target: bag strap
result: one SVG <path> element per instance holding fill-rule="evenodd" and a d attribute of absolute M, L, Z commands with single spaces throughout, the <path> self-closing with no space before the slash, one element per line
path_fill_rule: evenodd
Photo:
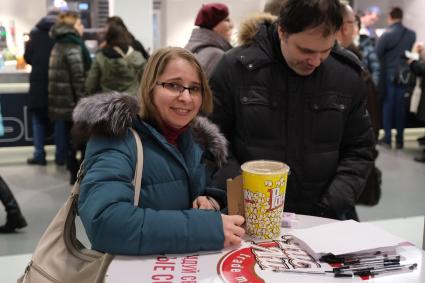
<path fill-rule="evenodd" d="M 139 203 L 140 199 L 140 194 L 142 177 L 143 167 L 143 148 L 142 143 L 140 137 L 136 131 L 132 128 L 130 128 L 130 132 L 131 131 L 135 139 L 137 151 L 137 159 L 136 164 L 133 181 L 134 191 L 134 200 L 133 204 L 137 207 Z M 82 179 L 84 172 L 84 160 L 80 166 L 79 170 L 77 174 L 77 179 L 73 188 L 70 195 L 79 195 L 80 191 L 80 183 Z"/>
<path fill-rule="evenodd" d="M 133 182 L 135 194 L 134 192 L 134 206 L 138 206 L 140 198 L 141 183 L 142 179 L 143 165 L 143 148 L 142 143 L 140 137 L 136 131 L 132 128 L 130 128 L 131 131 L 134 137 L 136 142 L 137 152 L 137 159 L 135 172 Z"/>
<path fill-rule="evenodd" d="M 124 53 L 121 48 L 117 47 L 119 46 L 114 46 L 113 49 L 114 50 L 123 58 L 125 59 L 128 55 L 132 53 L 134 50 L 130 45 L 128 48 L 128 49 L 127 53 Z"/>

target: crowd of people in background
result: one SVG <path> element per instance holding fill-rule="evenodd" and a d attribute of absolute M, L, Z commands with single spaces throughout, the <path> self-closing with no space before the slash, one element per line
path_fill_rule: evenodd
<path fill-rule="evenodd" d="M 83 39 L 84 28 L 78 13 L 71 11 L 61 12 L 57 9 L 52 9 L 33 29 L 26 45 L 24 57 L 27 63 L 31 65 L 29 111 L 31 112 L 34 137 L 34 155 L 26 161 L 31 165 L 46 165 L 44 145 L 47 136 L 53 132 L 55 148 L 55 164 L 59 166 L 65 165 L 70 173 L 70 184 L 75 182 L 81 160 L 77 160 L 77 151 L 81 151 L 80 157 L 84 156 L 85 144 L 77 144 L 72 138 L 71 131 L 73 124 L 71 116 L 74 108 L 82 97 L 102 91 L 118 91 L 136 95 L 145 62 L 149 55 L 143 46 L 127 29 L 122 19 L 117 16 L 108 18 L 100 48 L 93 61 Z"/>
<path fill-rule="evenodd" d="M 420 78 L 425 75 L 425 52 L 422 44 L 416 44 L 416 33 L 403 25 L 403 10 L 393 6 L 387 14 L 388 27 L 381 35 L 373 27 L 384 13 L 377 5 L 355 12 L 351 6 L 338 0 L 271 0 L 266 3 L 264 13 L 249 17 L 240 24 L 237 39 L 232 39 L 233 25 L 230 8 L 222 3 L 209 3 L 201 6 L 194 20 L 194 27 L 185 48 L 163 48 L 150 55 L 118 16 L 108 18 L 97 52 L 93 59 L 83 41 L 84 27 L 77 12 L 52 10 L 36 24 L 26 45 L 24 59 L 31 65 L 29 109 L 31 113 L 34 138 L 34 155 L 26 161 L 31 165 L 46 166 L 45 139 L 53 131 L 55 147 L 55 165 L 66 167 L 70 174 L 70 184 L 75 184 L 82 157 L 86 159 L 86 175 L 82 182 L 79 209 L 83 223 L 94 248 L 105 252 L 127 254 L 178 253 L 222 248 L 240 242 L 244 233 L 242 217 L 226 216 L 225 180 L 238 176 L 243 162 L 255 159 L 279 160 L 288 164 L 291 170 L 285 201 L 285 210 L 298 213 L 340 219 L 358 219 L 355 207 L 358 203 L 372 204 L 370 200 L 362 200 L 363 191 L 381 186 L 381 171 L 374 165 L 378 155 L 377 142 L 384 148 L 393 148 L 391 130 L 396 127 L 395 149 L 403 149 L 405 120 L 407 115 L 406 96 L 412 89 L 396 80 L 402 67 Z M 142 199 L 138 207 L 133 207 L 132 182 L 135 147 L 127 127 L 134 127 L 144 142 L 146 165 L 143 172 Z M 0 233 L 12 232 L 27 225 L 9 188 L 0 176 L 0 197 L 8 212 L 6 225 L 0 228 Z M 425 122 L 425 94 L 415 110 L 418 120 Z M 421 56 L 415 59 L 405 57 L 405 51 L 412 50 Z M 205 159 L 212 159 L 214 170 L 205 165 Z M 425 162 L 425 151 L 415 161 Z M 381 126 L 386 134 L 378 141 Z M 219 139 L 220 148 L 210 149 Z M 127 119 L 117 129 L 121 116 Z M 424 90 L 425 79 L 417 85 Z M 425 145 L 425 136 L 417 141 Z M 168 235 L 166 239 L 158 238 L 160 234 Z M 125 225 L 121 219 L 132 219 Z M 129 245 L 118 245 L 125 240 Z"/>

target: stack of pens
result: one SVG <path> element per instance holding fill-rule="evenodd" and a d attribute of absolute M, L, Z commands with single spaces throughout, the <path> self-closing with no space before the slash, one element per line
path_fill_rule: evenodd
<path fill-rule="evenodd" d="M 335 267 L 331 270 L 326 272 L 333 273 L 335 277 L 369 276 L 373 276 L 385 273 L 399 271 L 410 271 L 416 269 L 417 265 L 416 263 L 410 264 L 400 264 L 400 255 L 388 254 L 380 252 L 375 252 L 377 253 L 344 255 L 336 256 L 331 254 L 322 256 L 321 261 L 325 261 Z"/>

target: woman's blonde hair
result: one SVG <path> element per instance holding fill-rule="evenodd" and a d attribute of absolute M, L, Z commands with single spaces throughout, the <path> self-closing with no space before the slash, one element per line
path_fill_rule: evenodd
<path fill-rule="evenodd" d="M 151 56 L 146 64 L 141 83 L 139 93 L 140 91 L 140 116 L 145 120 L 157 123 L 161 123 L 156 106 L 154 105 L 153 92 L 155 86 L 157 85 L 158 77 L 164 73 L 165 69 L 171 60 L 179 58 L 186 60 L 190 64 L 197 70 L 201 85 L 202 93 L 202 102 L 200 112 L 205 115 L 212 113 L 213 105 L 212 93 L 208 84 L 208 80 L 200 64 L 191 52 L 183 48 L 177 47 L 167 47 L 158 50 Z"/>
<path fill-rule="evenodd" d="M 74 26 L 78 19 L 80 19 L 79 15 L 77 12 L 71 11 L 65 11 L 60 14 L 58 19 L 59 23 L 65 24 L 72 27 Z"/>

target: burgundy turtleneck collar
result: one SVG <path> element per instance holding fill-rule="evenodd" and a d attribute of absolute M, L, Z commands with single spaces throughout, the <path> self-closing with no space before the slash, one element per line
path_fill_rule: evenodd
<path fill-rule="evenodd" d="M 179 137 L 188 127 L 188 125 L 185 126 L 179 129 L 174 128 L 165 123 L 163 123 L 161 129 L 162 133 L 168 142 L 173 145 L 177 146 L 177 141 Z"/>

